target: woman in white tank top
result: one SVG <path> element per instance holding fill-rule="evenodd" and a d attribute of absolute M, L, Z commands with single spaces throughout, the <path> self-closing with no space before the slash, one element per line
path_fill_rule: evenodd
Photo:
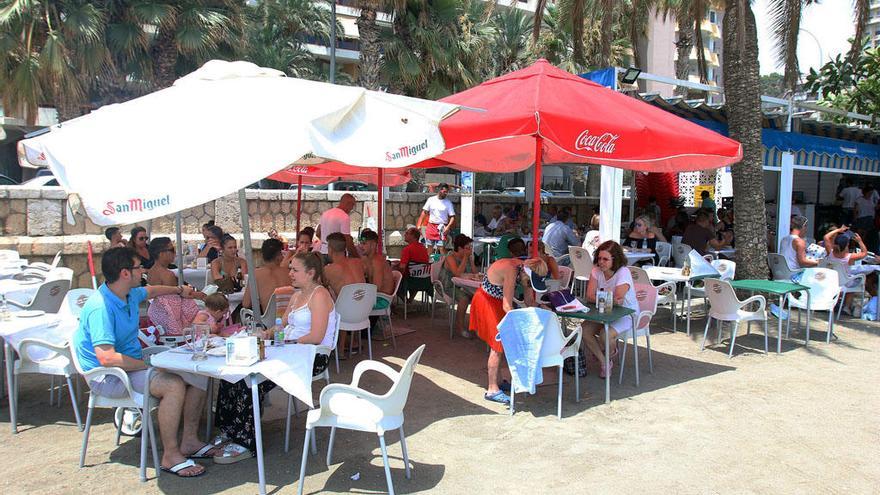
<path fill-rule="evenodd" d="M 288 323 L 284 333 L 299 344 L 311 344 L 330 347 L 334 344 L 337 327 L 337 316 L 334 310 L 333 300 L 328 290 L 320 285 L 322 266 L 321 260 L 314 253 L 298 253 L 290 261 L 290 275 L 293 286 L 297 291 L 292 297 L 283 318 Z"/>

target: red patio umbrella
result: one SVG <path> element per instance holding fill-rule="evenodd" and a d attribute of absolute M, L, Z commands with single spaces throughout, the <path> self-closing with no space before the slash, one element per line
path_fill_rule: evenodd
<path fill-rule="evenodd" d="M 378 186 L 378 217 L 379 249 L 382 249 L 384 237 L 383 231 L 382 190 L 384 186 L 393 187 L 407 183 L 411 178 L 410 172 L 404 168 L 390 168 L 386 169 L 378 168 L 373 172 L 368 168 L 349 165 L 337 162 L 325 162 L 318 165 L 295 165 L 271 175 L 269 179 L 290 183 L 298 183 L 297 194 L 296 230 L 298 234 L 300 227 L 302 185 L 324 185 L 341 179 L 354 180 L 370 183 Z"/>
<path fill-rule="evenodd" d="M 450 166 L 461 170 L 498 173 L 521 171 L 534 164 L 536 181 L 532 232 L 538 234 L 541 169 L 542 164 L 588 163 L 649 172 L 673 172 L 717 168 L 741 161 L 742 151 L 740 143 L 655 107 L 562 70 L 541 59 L 531 66 L 485 82 L 473 88 L 447 97 L 443 101 L 487 110 L 483 112 L 459 112 L 441 123 L 441 128 L 446 144 L 446 151 L 433 160 L 423 162 L 420 166 Z M 537 243 L 532 243 L 532 255 L 537 254 Z"/>

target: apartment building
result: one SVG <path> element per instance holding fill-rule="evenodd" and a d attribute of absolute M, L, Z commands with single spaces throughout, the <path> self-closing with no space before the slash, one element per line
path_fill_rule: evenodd
<path fill-rule="evenodd" d="M 675 65 L 678 58 L 678 52 L 675 44 L 678 39 L 678 27 L 674 16 L 670 16 L 665 19 L 659 14 L 655 12 L 646 30 L 646 35 L 638 47 L 644 67 L 640 68 L 646 72 L 657 75 L 676 78 Z M 721 86 L 723 80 L 721 54 L 723 37 L 722 32 L 723 12 L 710 9 L 701 24 L 704 46 L 704 54 L 707 66 L 708 85 Z M 642 90 L 651 93 L 658 93 L 665 97 L 673 96 L 674 86 L 645 80 Z M 690 71 L 687 79 L 694 82 L 700 82 L 697 66 L 697 49 L 692 47 L 689 57 Z"/>
<path fill-rule="evenodd" d="M 869 37 L 869 46 L 872 48 L 880 48 L 880 1 L 874 0 L 870 4 L 869 16 L 866 33 Z"/>

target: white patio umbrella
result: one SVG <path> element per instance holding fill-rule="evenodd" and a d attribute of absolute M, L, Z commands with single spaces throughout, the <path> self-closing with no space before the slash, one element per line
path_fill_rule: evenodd
<path fill-rule="evenodd" d="M 20 160 L 49 167 L 67 192 L 78 197 L 87 215 L 97 224 L 104 226 L 134 223 L 184 210 L 238 190 L 246 255 L 250 272 L 254 269 L 244 187 L 294 164 L 313 164 L 331 160 L 373 169 L 403 167 L 437 155 L 446 148 L 438 127 L 441 120 L 453 114 L 460 106 L 337 85 L 285 77 L 281 71 L 263 68 L 247 62 L 214 61 L 175 82 L 172 87 L 120 104 L 105 106 L 87 115 L 48 128 L 48 132 L 20 142 Z M 259 307 L 256 288 L 252 284 L 253 307 Z M 181 237 L 178 218 L 178 246 Z"/>

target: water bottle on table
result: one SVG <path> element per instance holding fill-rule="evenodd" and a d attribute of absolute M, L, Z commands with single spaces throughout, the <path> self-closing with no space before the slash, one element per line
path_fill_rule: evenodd
<path fill-rule="evenodd" d="M 277 346 L 283 346 L 284 344 L 285 335 L 283 322 L 281 318 L 276 318 L 275 322 L 274 333 L 274 344 Z"/>

